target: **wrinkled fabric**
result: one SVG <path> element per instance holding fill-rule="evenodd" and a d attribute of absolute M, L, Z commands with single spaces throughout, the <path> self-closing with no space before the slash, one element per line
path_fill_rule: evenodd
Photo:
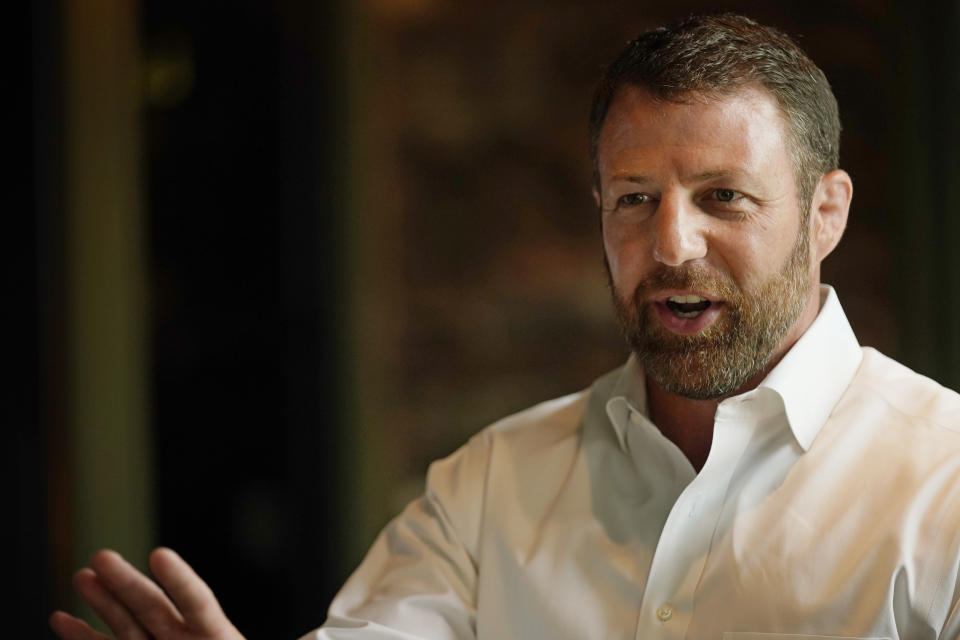
<path fill-rule="evenodd" d="M 451 456 L 430 466 L 425 493 L 388 525 L 332 604 L 326 624 L 303 640 L 398 639 L 570 640 L 657 639 L 889 638 L 919 640 L 958 640 L 960 623 L 960 397 L 873 350 L 859 346 L 832 289 L 823 286 L 819 318 L 757 388 L 719 404 L 710 455 L 699 473 L 648 418 L 643 372 L 635 360 L 599 379 L 590 389 L 536 406 L 486 428 Z"/>

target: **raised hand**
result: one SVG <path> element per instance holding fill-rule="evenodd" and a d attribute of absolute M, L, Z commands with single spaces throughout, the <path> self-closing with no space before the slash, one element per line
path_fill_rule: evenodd
<path fill-rule="evenodd" d="M 212 591 L 184 560 L 171 549 L 158 548 L 151 553 L 149 559 L 150 570 L 163 589 L 112 550 L 102 550 L 93 556 L 90 568 L 81 569 L 74 575 L 74 585 L 81 596 L 120 640 L 244 640 L 242 636 L 224 614 Z M 85 622 L 62 611 L 55 611 L 50 618 L 50 626 L 62 640 L 110 640 L 107 636 L 93 629 Z"/>

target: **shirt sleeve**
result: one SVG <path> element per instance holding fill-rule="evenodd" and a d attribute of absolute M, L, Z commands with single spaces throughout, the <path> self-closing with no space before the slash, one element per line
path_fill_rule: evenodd
<path fill-rule="evenodd" d="M 476 637 L 476 593 L 477 581 L 476 556 L 490 446 L 486 433 L 481 433 L 450 457 L 432 464 L 428 472 L 425 495 L 410 504 L 380 534 L 363 561 L 338 594 L 331 605 L 327 621 L 322 627 L 305 636 L 300 640 L 468 640 Z"/>
<path fill-rule="evenodd" d="M 954 527 L 954 532 L 953 536 L 954 542 L 951 548 L 954 550 L 955 558 L 953 565 L 954 581 L 951 599 L 952 605 L 938 640 L 960 640 L 960 527 Z"/>

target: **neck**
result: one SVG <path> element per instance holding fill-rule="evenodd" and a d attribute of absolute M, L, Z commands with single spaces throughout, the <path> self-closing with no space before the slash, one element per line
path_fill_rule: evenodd
<path fill-rule="evenodd" d="M 683 452 L 697 472 L 701 470 L 707 459 L 711 448 L 715 417 L 718 405 L 726 398 L 745 393 L 757 387 L 760 383 L 782 358 L 786 350 L 782 350 L 762 369 L 735 391 L 725 396 L 704 400 L 694 399 L 678 395 L 667 390 L 651 379 L 647 378 L 647 398 L 651 421 L 660 429 L 661 433 L 675 444 Z"/>
<path fill-rule="evenodd" d="M 658 427 L 663 435 L 674 443 L 684 454 L 698 473 L 706 462 L 711 447 L 715 415 L 720 399 L 698 400 L 683 397 L 668 391 L 648 377 L 647 382 L 647 399 L 651 421 Z"/>

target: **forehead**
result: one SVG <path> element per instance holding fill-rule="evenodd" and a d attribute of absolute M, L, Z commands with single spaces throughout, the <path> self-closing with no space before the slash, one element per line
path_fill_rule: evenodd
<path fill-rule="evenodd" d="M 674 101 L 656 99 L 643 89 L 632 86 L 623 87 L 616 95 L 602 127 L 598 143 L 598 168 L 601 174 L 607 174 L 618 165 L 635 161 L 655 161 L 669 155 L 690 165 L 689 169 L 703 171 L 707 165 L 735 163 L 742 171 L 762 170 L 775 161 L 778 166 L 785 160 L 789 161 L 788 126 L 780 107 L 771 93 L 759 85 L 746 85 L 733 92 L 717 96 L 698 93 L 687 94 Z"/>

